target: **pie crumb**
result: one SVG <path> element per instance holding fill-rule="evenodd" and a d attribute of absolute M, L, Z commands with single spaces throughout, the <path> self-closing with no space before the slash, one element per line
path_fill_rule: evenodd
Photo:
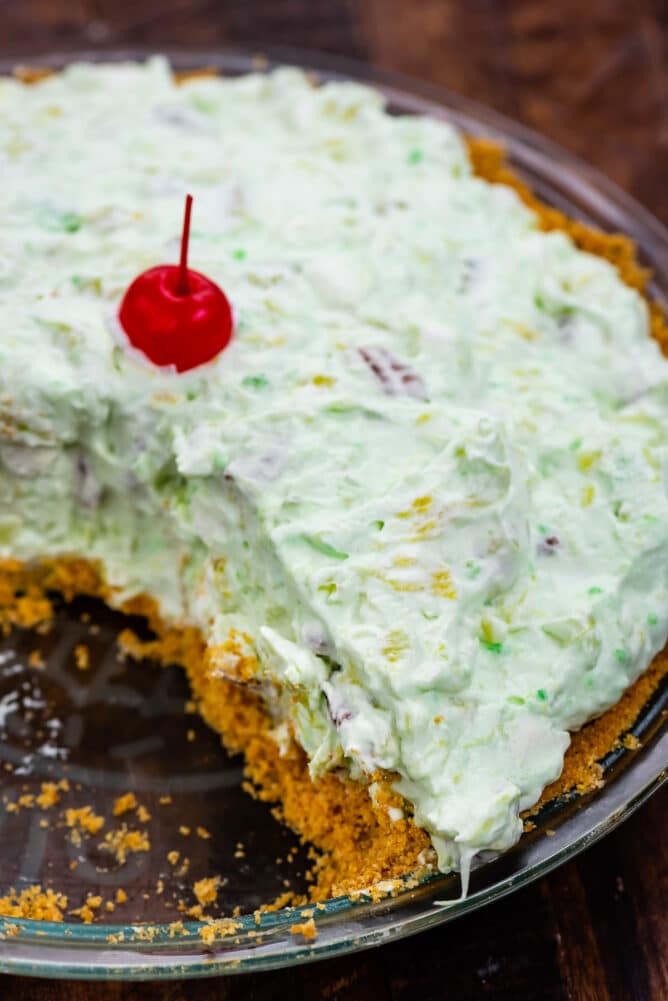
<path fill-rule="evenodd" d="M 129 829 L 125 823 L 121 827 L 107 832 L 103 842 L 99 845 L 100 849 L 111 853 L 119 864 L 124 865 L 129 854 L 150 851 L 150 841 L 145 831 Z"/>
<path fill-rule="evenodd" d="M 73 831 L 82 831 L 89 834 L 96 834 L 105 825 L 105 819 L 101 816 L 95 814 L 90 806 L 85 806 L 80 808 L 68 808 L 65 812 L 65 820 L 67 827 L 73 829 Z"/>
<path fill-rule="evenodd" d="M 219 888 L 221 883 L 221 879 L 218 875 L 214 877 L 204 878 L 199 880 L 194 883 L 193 888 L 194 893 L 200 905 L 206 906 L 215 902 L 217 898 Z"/>
<path fill-rule="evenodd" d="M 84 644 L 80 644 L 75 647 L 74 653 L 76 666 L 78 670 L 83 671 L 90 669 L 90 652 L 88 647 Z"/>
<path fill-rule="evenodd" d="M 302 935 L 305 940 L 313 940 L 317 938 L 318 933 L 314 919 L 312 917 L 305 921 L 291 925 L 289 930 L 292 935 Z"/>
<path fill-rule="evenodd" d="M 39 885 L 33 885 L 18 893 L 15 889 L 11 889 L 8 894 L 0 899 L 0 915 L 8 917 L 15 917 L 57 922 L 62 922 L 68 903 L 67 897 L 51 889 L 44 889 Z"/>
<path fill-rule="evenodd" d="M 137 807 L 137 801 L 134 793 L 129 792 L 115 799 L 113 807 L 113 816 L 120 816 L 127 812 L 131 811 Z"/>

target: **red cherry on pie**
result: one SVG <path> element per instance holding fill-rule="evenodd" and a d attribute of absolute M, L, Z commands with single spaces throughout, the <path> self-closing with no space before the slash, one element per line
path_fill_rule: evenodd
<path fill-rule="evenodd" d="M 213 360 L 230 342 L 233 331 L 233 317 L 229 301 L 221 289 L 212 281 L 200 273 L 189 269 L 187 264 L 193 196 L 187 194 L 179 264 L 156 266 L 140 274 L 127 289 L 119 309 L 119 320 L 130 343 L 157 366 L 172 366 L 179 372 L 185 372 Z"/>

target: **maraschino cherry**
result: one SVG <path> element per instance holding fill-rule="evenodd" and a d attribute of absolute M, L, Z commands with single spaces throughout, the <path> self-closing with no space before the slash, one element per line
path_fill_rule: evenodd
<path fill-rule="evenodd" d="M 156 266 L 139 275 L 126 291 L 119 310 L 119 319 L 130 343 L 157 366 L 172 366 L 179 372 L 184 372 L 211 361 L 228 345 L 233 331 L 233 318 L 229 301 L 219 287 L 203 275 L 188 268 L 188 251 L 193 197 L 188 194 L 186 198 L 179 265 Z"/>

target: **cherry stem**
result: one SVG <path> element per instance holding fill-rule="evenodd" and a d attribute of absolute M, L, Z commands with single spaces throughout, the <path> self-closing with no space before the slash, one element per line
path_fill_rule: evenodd
<path fill-rule="evenodd" d="M 187 267 L 190 232 L 190 227 L 193 197 L 189 193 L 186 198 L 181 244 L 178 280 L 176 286 L 176 295 L 190 295 L 190 286 Z"/>

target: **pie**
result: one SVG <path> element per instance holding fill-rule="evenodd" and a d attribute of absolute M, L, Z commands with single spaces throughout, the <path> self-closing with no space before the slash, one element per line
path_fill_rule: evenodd
<path fill-rule="evenodd" d="M 596 780 L 596 754 L 616 739 L 640 704 L 627 690 L 646 696 L 665 668 L 660 655 L 668 634 L 668 366 L 662 317 L 642 295 L 645 279 L 628 240 L 597 234 L 537 202 L 505 169 L 499 150 L 430 118 L 390 115 L 375 90 L 349 81 L 314 85 L 301 71 L 288 68 L 226 80 L 202 75 L 178 82 L 160 57 L 144 64 L 74 65 L 33 85 L 11 78 L 0 81 L 0 548 L 4 618 L 27 622 L 44 613 L 47 591 L 100 594 L 111 606 L 146 612 L 156 633 L 149 652 L 185 664 L 201 711 L 232 749 L 245 751 L 250 779 L 291 825 L 323 852 L 317 892 L 326 895 L 431 867 L 467 874 L 475 855 L 508 849 L 522 834 L 523 815 L 561 775 L 562 789 Z M 184 192 L 194 195 L 191 263 L 225 290 L 235 312 L 234 338 L 215 360 L 187 372 L 157 368 L 127 343 L 118 321 L 119 302 L 137 273 L 176 256 Z M 572 745 L 571 732 L 616 708 Z"/>

